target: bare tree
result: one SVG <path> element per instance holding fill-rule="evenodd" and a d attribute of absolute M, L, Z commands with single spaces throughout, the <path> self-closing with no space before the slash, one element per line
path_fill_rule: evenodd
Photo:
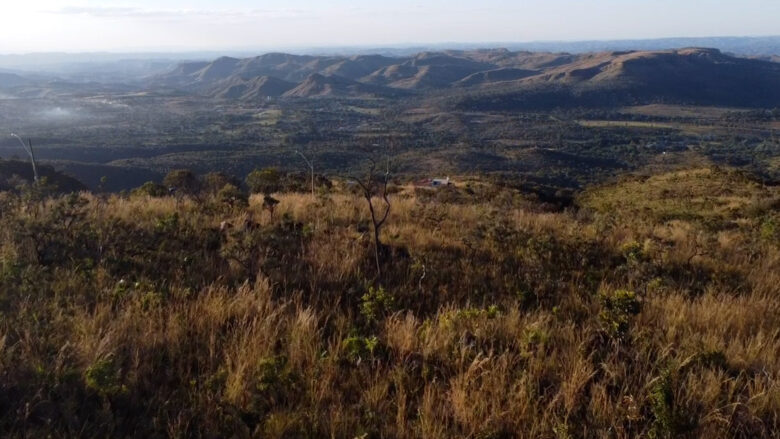
<path fill-rule="evenodd" d="M 270 216 L 272 220 L 273 220 L 275 208 L 279 204 L 279 200 L 278 200 L 267 194 L 263 196 L 265 197 L 264 198 L 262 207 L 270 212 Z"/>
<path fill-rule="evenodd" d="M 311 173 L 311 194 L 314 199 L 315 196 L 315 189 L 314 170 L 313 159 L 309 160 L 304 154 L 299 151 L 296 150 L 296 153 L 302 157 L 307 164 L 310 169 Z"/>
<path fill-rule="evenodd" d="M 38 184 L 39 178 L 39 173 L 38 175 L 37 165 L 32 144 L 29 138 L 27 145 L 20 136 L 14 133 L 9 134 L 14 138 L 18 139 L 22 147 L 29 156 L 31 160 L 34 177 L 34 182 Z"/>
<path fill-rule="evenodd" d="M 383 178 L 376 175 L 376 162 L 372 160 L 367 174 L 364 180 L 359 178 L 351 177 L 360 187 L 363 195 L 368 205 L 371 217 L 373 227 L 375 260 L 378 276 L 381 276 L 381 271 L 380 252 L 384 247 L 381 241 L 381 230 L 389 215 L 391 208 L 391 204 L 388 198 L 387 188 L 390 174 L 388 156 L 387 166 Z M 377 191 L 381 191 L 379 195 L 385 204 L 384 211 L 380 216 L 378 207 L 374 205 L 373 196 Z"/>

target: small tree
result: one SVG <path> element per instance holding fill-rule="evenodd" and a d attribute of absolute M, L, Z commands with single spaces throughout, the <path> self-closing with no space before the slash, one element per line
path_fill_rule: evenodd
<path fill-rule="evenodd" d="M 264 198 L 262 207 L 270 212 L 271 219 L 273 219 L 276 206 L 279 204 L 279 200 L 276 199 L 267 194 L 263 196 L 265 197 Z"/>
<path fill-rule="evenodd" d="M 281 176 L 276 168 L 266 168 L 262 170 L 256 169 L 249 174 L 246 179 L 246 183 L 252 193 L 256 193 L 269 194 L 280 190 Z"/>
<path fill-rule="evenodd" d="M 221 172 L 211 172 L 203 175 L 202 181 L 203 189 L 211 195 L 216 195 L 227 185 L 238 187 L 241 187 L 241 182 L 236 178 Z"/>
<path fill-rule="evenodd" d="M 131 194 L 136 195 L 154 197 L 162 197 L 168 194 L 166 187 L 160 184 L 150 181 L 148 181 L 141 186 L 137 188 L 132 190 Z"/>
<path fill-rule="evenodd" d="M 248 207 L 248 196 L 236 186 L 229 183 L 223 186 L 216 195 L 217 200 L 221 203 L 234 207 Z"/>
<path fill-rule="evenodd" d="M 175 190 L 187 195 L 197 195 L 200 191 L 202 186 L 200 181 L 196 175 L 192 171 L 185 169 L 180 169 L 169 172 L 164 178 L 163 183 L 166 187 L 175 189 Z"/>
<path fill-rule="evenodd" d="M 370 213 L 373 227 L 375 260 L 378 276 L 381 276 L 381 271 L 380 254 L 384 246 L 381 242 L 381 230 L 389 215 L 391 207 L 387 190 L 390 174 L 388 157 L 388 163 L 384 175 L 380 177 L 376 175 L 376 162 L 372 160 L 367 174 L 365 179 L 355 178 L 350 178 L 361 188 L 361 192 L 367 203 Z M 373 198 L 375 194 L 379 194 L 384 204 L 384 212 L 379 214 L 378 207 L 374 206 Z"/>

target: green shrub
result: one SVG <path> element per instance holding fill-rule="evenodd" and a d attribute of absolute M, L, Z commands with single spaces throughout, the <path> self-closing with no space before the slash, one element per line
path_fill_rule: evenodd
<path fill-rule="evenodd" d="M 92 389 L 102 396 L 113 396 L 128 391 L 120 382 L 119 371 L 112 356 L 108 357 L 97 361 L 87 368 L 85 375 L 85 380 L 87 388 Z"/>
<path fill-rule="evenodd" d="M 776 242 L 780 241 L 780 228 L 774 218 L 768 218 L 761 224 L 760 233 L 761 238 L 766 241 L 771 242 Z"/>
<path fill-rule="evenodd" d="M 642 258 L 643 252 L 643 246 L 639 243 L 635 241 L 631 241 L 626 243 L 621 246 L 621 252 L 627 261 L 636 261 Z"/>
<path fill-rule="evenodd" d="M 634 292 L 626 290 L 617 290 L 611 293 L 601 291 L 600 296 L 602 310 L 599 316 L 602 323 L 607 333 L 616 338 L 622 338 L 628 331 L 631 319 L 641 311 L 641 305 Z"/>
<path fill-rule="evenodd" d="M 654 419 L 650 433 L 650 438 L 663 438 L 670 437 L 675 430 L 675 425 L 673 407 L 673 395 L 671 387 L 671 379 L 668 371 L 665 371 L 656 381 L 650 392 L 649 399 L 651 411 Z"/>
<path fill-rule="evenodd" d="M 381 286 L 377 288 L 370 287 L 368 292 L 363 295 L 361 299 L 360 312 L 367 321 L 376 321 L 394 308 L 396 299 Z"/>
<path fill-rule="evenodd" d="M 365 358 L 370 358 L 375 354 L 379 345 L 379 339 L 375 336 L 366 337 L 358 335 L 352 335 L 344 340 L 342 343 L 342 348 L 344 349 L 346 357 L 349 361 L 359 363 Z"/>
<path fill-rule="evenodd" d="M 180 169 L 178 170 L 174 170 L 168 173 L 164 178 L 163 183 L 166 187 L 173 188 L 178 192 L 188 195 L 196 195 L 202 190 L 202 184 L 196 175 L 192 171 L 185 169 Z"/>
<path fill-rule="evenodd" d="M 296 383 L 296 378 L 288 365 L 287 357 L 283 356 L 274 356 L 261 359 L 259 365 L 259 371 L 256 380 L 255 388 L 259 392 L 266 403 L 272 404 L 277 403 L 285 397 L 288 391 L 294 390 Z"/>
<path fill-rule="evenodd" d="M 648 436 L 652 438 L 664 438 L 683 437 L 695 429 L 698 422 L 695 416 L 684 407 L 676 402 L 674 396 L 675 376 L 681 373 L 684 368 L 676 369 L 667 367 L 655 381 L 652 387 L 648 398 L 653 419 Z"/>
<path fill-rule="evenodd" d="M 179 229 L 180 222 L 180 218 L 178 212 L 173 212 L 158 219 L 157 223 L 155 224 L 155 228 L 157 232 L 165 234 L 172 234 Z"/>
<path fill-rule="evenodd" d="M 205 174 L 202 178 L 202 182 L 203 190 L 212 195 L 218 194 L 225 186 L 229 185 L 237 187 L 241 186 L 240 180 L 221 172 L 212 172 Z"/>
<path fill-rule="evenodd" d="M 219 190 L 216 196 L 218 202 L 233 207 L 248 207 L 248 196 L 236 186 L 231 184 L 227 184 Z"/>
<path fill-rule="evenodd" d="M 137 188 L 132 191 L 132 195 L 141 196 L 158 197 L 162 197 L 168 195 L 168 191 L 165 186 L 151 181 L 148 181 L 141 186 Z"/>
<path fill-rule="evenodd" d="M 281 176 L 279 172 L 276 168 L 266 168 L 262 170 L 254 169 L 246 178 L 247 185 L 252 193 L 256 193 L 269 194 L 280 190 Z"/>

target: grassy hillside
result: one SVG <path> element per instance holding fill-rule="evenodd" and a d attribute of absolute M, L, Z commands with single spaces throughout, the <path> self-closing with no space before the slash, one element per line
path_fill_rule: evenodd
<path fill-rule="evenodd" d="M 272 215 L 256 194 L 245 208 L 237 197 L 202 194 L 196 198 L 101 197 L 85 194 L 42 200 L 0 194 L 0 430 L 4 436 L 405 437 L 752 437 L 774 437 L 780 429 L 780 294 L 780 188 L 763 186 L 744 174 L 715 167 L 626 179 L 587 190 L 570 210 L 556 211 L 519 191 L 477 180 L 436 191 L 405 186 L 393 187 L 381 276 L 374 265 L 367 202 L 343 185 L 317 195 L 290 193 L 273 195 L 280 201 Z"/>

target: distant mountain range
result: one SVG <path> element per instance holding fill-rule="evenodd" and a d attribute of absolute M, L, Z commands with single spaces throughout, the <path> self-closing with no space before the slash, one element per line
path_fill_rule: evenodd
<path fill-rule="evenodd" d="M 659 103 L 771 108 L 780 106 L 780 64 L 768 61 L 733 57 L 714 49 L 691 48 L 677 50 L 612 52 L 581 55 L 573 62 L 546 69 L 540 74 L 513 81 L 486 84 L 475 94 L 468 96 L 459 102 L 460 108 L 504 109 L 529 108 L 545 109 L 560 106 L 604 106 Z"/>
<path fill-rule="evenodd" d="M 120 77 L 114 82 L 107 81 L 111 74 L 104 71 L 94 80 L 5 70 L 0 72 L 0 92 L 3 96 L 32 98 L 71 95 L 87 96 L 97 92 L 159 91 L 167 93 L 198 95 L 218 99 L 258 102 L 269 99 L 422 97 L 449 108 L 493 110 L 538 109 L 572 106 L 604 106 L 661 103 L 773 108 L 780 107 L 780 64 L 776 55 L 736 56 L 712 48 L 689 48 L 658 50 L 632 50 L 580 53 L 516 51 L 504 49 L 425 51 L 405 56 L 371 54 L 344 56 L 273 53 L 243 58 L 223 56 L 210 61 L 188 61 L 170 64 L 167 69 L 149 76 L 133 75 Z"/>
<path fill-rule="evenodd" d="M 685 37 L 650 39 L 608 40 L 574 41 L 548 41 L 507 44 L 494 47 L 505 47 L 515 50 L 581 53 L 611 51 L 641 50 L 646 51 L 677 49 L 689 47 L 707 47 L 716 48 L 723 52 L 740 56 L 765 56 L 780 55 L 780 36 L 764 36 L 762 37 Z"/>
<path fill-rule="evenodd" d="M 250 100 L 270 98 L 357 97 L 390 97 L 408 94 L 424 94 L 431 91 L 453 90 L 458 105 L 502 108 L 574 105 L 607 105 L 650 102 L 769 107 L 780 106 L 780 64 L 770 59 L 743 58 L 727 55 L 716 49 L 688 48 L 658 51 L 627 51 L 578 54 L 529 52 L 492 49 L 465 51 L 422 52 L 408 57 L 390 57 L 378 55 L 358 55 L 349 57 L 298 55 L 275 53 L 249 58 L 222 57 L 210 62 L 182 63 L 170 72 L 153 77 L 148 84 L 152 87 L 166 87 L 219 98 Z"/>
<path fill-rule="evenodd" d="M 390 57 L 410 56 L 424 51 L 470 50 L 491 47 L 502 47 L 515 51 L 583 53 L 593 52 L 635 50 L 663 50 L 690 47 L 713 47 L 731 55 L 764 57 L 780 56 L 780 35 L 756 37 L 738 37 L 732 36 L 710 37 L 609 40 L 504 42 L 418 44 L 414 45 L 375 47 L 362 46 L 322 47 L 296 47 L 256 48 L 249 50 L 193 51 L 107 52 L 64 53 L 60 52 L 19 54 L 0 54 L 0 69 L 11 69 L 49 73 L 72 74 L 84 73 L 88 70 L 98 70 L 113 73 L 124 70 L 135 74 L 144 71 L 153 73 L 169 64 L 185 61 L 207 61 L 224 55 L 240 58 L 248 57 L 258 53 L 277 51 L 298 54 L 345 56 L 378 54 Z"/>

